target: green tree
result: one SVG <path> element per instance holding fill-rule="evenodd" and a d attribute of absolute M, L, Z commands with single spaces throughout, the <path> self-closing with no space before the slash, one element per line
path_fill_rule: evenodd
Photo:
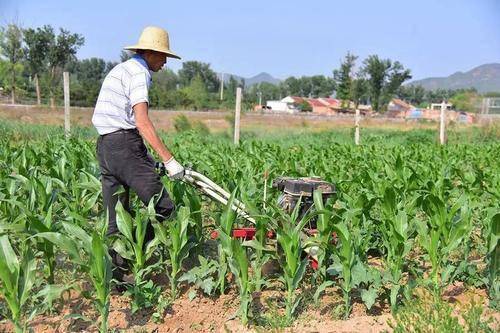
<path fill-rule="evenodd" d="M 336 97 L 342 101 L 342 107 L 344 108 L 348 105 L 349 101 L 353 99 L 352 94 L 353 90 L 352 89 L 353 80 L 352 78 L 353 74 L 353 70 L 357 56 L 352 55 L 349 51 L 341 64 L 340 69 L 333 71 L 333 75 L 336 86 Z"/>
<path fill-rule="evenodd" d="M 279 86 L 268 82 L 260 82 L 249 87 L 246 92 L 245 99 L 249 101 L 254 105 L 258 104 L 260 100 L 264 106 L 268 100 L 275 100 L 279 98 L 280 94 L 280 90 Z"/>
<path fill-rule="evenodd" d="M 40 74 L 44 73 L 47 69 L 47 60 L 49 49 L 51 42 L 54 38 L 53 28 L 48 25 L 44 25 L 43 27 L 34 29 L 30 28 L 24 30 L 24 41 L 26 46 L 24 50 L 26 57 L 27 68 L 34 81 L 37 100 L 37 105 L 41 105 L 41 96 L 39 80 Z"/>
<path fill-rule="evenodd" d="M 56 88 L 60 81 L 61 74 L 66 64 L 72 60 L 74 60 L 78 48 L 84 44 L 84 37 L 76 33 L 71 33 L 67 30 L 61 28 L 59 33 L 51 42 L 48 55 L 49 68 L 48 81 L 50 100 L 51 107 L 55 107 L 55 100 Z"/>
<path fill-rule="evenodd" d="M 209 95 L 202 79 L 200 75 L 196 75 L 191 82 L 189 86 L 183 88 L 183 91 L 186 95 L 189 101 L 189 106 L 193 107 L 195 111 L 196 110 L 201 110 L 209 106 Z"/>
<path fill-rule="evenodd" d="M 487 98 L 489 97 L 492 98 L 490 97 L 496 98 L 500 97 L 500 92 L 496 92 L 492 91 L 493 92 L 486 92 L 483 96 Z"/>
<path fill-rule="evenodd" d="M 465 91 L 467 92 L 462 92 L 457 94 L 450 98 L 449 102 L 453 105 L 454 109 L 458 111 L 473 112 L 477 112 L 476 108 L 480 97 L 477 93 L 469 91 Z"/>
<path fill-rule="evenodd" d="M 352 80 L 351 87 L 351 100 L 354 102 L 355 106 L 355 110 L 361 102 L 362 101 L 366 101 L 368 93 L 368 88 L 367 81 L 363 76 L 362 74 L 358 73 L 357 77 L 356 78 Z"/>
<path fill-rule="evenodd" d="M 335 83 L 333 79 L 322 75 L 316 75 L 310 77 L 311 89 L 311 96 L 315 98 L 322 97 L 327 97 L 331 96 L 335 88 Z"/>
<path fill-rule="evenodd" d="M 406 81 L 412 78 L 410 69 L 405 69 L 401 63 L 397 61 L 392 63 L 387 76 L 388 80 L 383 89 L 382 94 L 382 102 L 384 107 L 388 104 L 402 84 Z"/>
<path fill-rule="evenodd" d="M 100 89 L 103 80 L 108 71 L 106 62 L 102 59 L 98 58 L 91 58 L 89 59 L 70 61 L 66 67 L 66 68 L 74 77 L 72 80 L 71 99 L 78 104 L 85 106 L 91 106 L 95 105 Z"/>
<path fill-rule="evenodd" d="M 120 61 L 123 62 L 124 62 L 130 59 L 134 54 L 132 51 L 122 50 L 120 54 Z"/>
<path fill-rule="evenodd" d="M 15 24 L 9 24 L 6 29 L 4 27 L 0 32 L 0 54 L 8 60 L 8 70 L 10 78 L 11 104 L 15 104 L 16 98 L 17 79 L 22 71 L 22 66 L 21 62 L 24 58 L 23 39 L 23 30 Z"/>
<path fill-rule="evenodd" d="M 317 75 L 315 76 L 304 76 L 297 78 L 293 76 L 289 77 L 282 82 L 279 87 L 280 89 L 281 95 L 286 95 L 306 97 L 325 97 L 330 96 L 333 92 L 335 85 L 333 80 L 322 75 Z"/>
<path fill-rule="evenodd" d="M 225 91 L 226 101 L 231 105 L 235 103 L 236 97 L 236 89 L 239 87 L 243 87 L 243 81 L 237 80 L 232 74 L 225 86 Z"/>
<path fill-rule="evenodd" d="M 401 86 L 398 90 L 396 94 L 399 98 L 408 102 L 414 105 L 418 105 L 422 104 L 425 100 L 426 91 L 425 90 L 422 86 L 409 85 L 407 86 Z"/>
<path fill-rule="evenodd" d="M 303 93 L 301 85 L 302 85 L 300 80 L 293 76 L 291 76 L 284 80 L 281 85 L 281 89 L 283 94 L 286 95 L 298 96 L 302 96 Z"/>
<path fill-rule="evenodd" d="M 149 92 L 151 105 L 155 107 L 168 108 L 174 108 L 180 105 L 184 104 L 185 97 L 179 95 L 180 91 L 177 88 L 179 83 L 179 79 L 176 73 L 171 70 L 167 68 L 153 74 L 152 81 L 153 79 L 153 84 L 152 84 Z"/>
<path fill-rule="evenodd" d="M 213 93 L 217 93 L 219 86 L 219 81 L 215 72 L 211 69 L 209 64 L 201 62 L 195 61 L 188 61 L 183 63 L 182 67 L 178 73 L 180 81 L 183 87 L 188 87 L 191 83 L 191 82 L 196 76 L 200 77 L 207 91 Z"/>
<path fill-rule="evenodd" d="M 410 70 L 406 69 L 397 61 L 393 63 L 390 59 L 381 59 L 376 55 L 370 55 L 364 62 L 363 72 L 367 75 L 368 90 L 372 106 L 374 111 L 380 111 L 383 106 L 385 106 L 396 92 L 403 82 L 411 78 Z"/>

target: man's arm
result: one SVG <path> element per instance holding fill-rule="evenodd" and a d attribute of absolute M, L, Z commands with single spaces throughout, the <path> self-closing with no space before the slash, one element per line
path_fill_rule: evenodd
<path fill-rule="evenodd" d="M 169 161 L 172 157 L 171 153 L 164 144 L 159 137 L 152 122 L 151 121 L 148 115 L 148 103 L 142 102 L 133 106 L 133 110 L 135 114 L 136 125 L 141 135 L 151 146 L 158 154 L 162 161 Z"/>

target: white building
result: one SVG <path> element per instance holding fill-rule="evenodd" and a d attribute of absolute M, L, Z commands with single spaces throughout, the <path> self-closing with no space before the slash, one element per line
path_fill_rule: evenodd
<path fill-rule="evenodd" d="M 286 100 L 286 98 L 283 99 L 279 101 L 267 101 L 266 103 L 266 107 L 269 111 L 280 112 L 293 113 L 298 111 L 298 110 L 295 106 L 293 100 Z"/>

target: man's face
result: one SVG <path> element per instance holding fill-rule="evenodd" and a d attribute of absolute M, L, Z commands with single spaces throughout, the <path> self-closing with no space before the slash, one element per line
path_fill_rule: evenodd
<path fill-rule="evenodd" d="M 144 57 L 146 60 L 150 69 L 155 72 L 159 71 L 163 66 L 166 62 L 166 56 L 164 53 L 153 51 L 149 51 Z"/>

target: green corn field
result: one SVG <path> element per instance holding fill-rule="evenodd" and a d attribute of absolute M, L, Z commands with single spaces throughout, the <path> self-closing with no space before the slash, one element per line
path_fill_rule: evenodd
<path fill-rule="evenodd" d="M 405 331 L 401 324 L 420 320 L 407 312 L 427 294 L 439 311 L 448 313 L 441 302 L 448 288 L 456 284 L 482 291 L 486 296 L 479 308 L 498 314 L 500 303 L 500 140 L 477 133 L 462 141 L 458 131 L 446 146 L 437 145 L 435 132 L 422 130 L 405 133 L 373 130 L 366 133 L 360 146 L 352 145 L 349 132 L 304 133 L 300 135 L 255 135 L 243 132 L 241 144 L 234 147 L 228 134 L 199 134 L 194 130 L 162 136 L 179 161 L 208 176 L 245 204 L 256 221 L 256 237 L 242 242 L 231 237 L 232 228 L 247 225 L 231 208 L 232 200 L 225 207 L 208 200 L 188 184 L 162 178 L 177 206 L 176 215 L 160 226 L 156 221 L 152 202 L 147 208 L 134 196 L 131 204 L 132 214 L 118 206 L 119 236 L 106 237 L 106 217 L 103 210 L 94 132 L 78 129 L 67 141 L 61 128 L 3 124 L 0 135 L 0 308 L 1 330 L 23 332 L 32 330 L 36 322 L 58 315 L 74 299 L 90 305 L 85 312 L 74 306 L 64 315 L 67 320 L 84 326 L 70 329 L 105 332 L 116 329 L 108 322 L 117 305 L 112 301 L 118 287 L 124 287 L 120 307 L 129 309 L 131 316 L 147 316 L 146 322 L 161 325 L 170 313 L 175 321 L 176 311 L 171 311 L 182 298 L 196 306 L 198 300 L 231 299 L 233 317 L 242 327 L 263 329 L 291 327 L 315 306 L 329 304 L 331 311 L 322 316 L 344 320 L 355 317 L 354 308 L 362 308 L 367 314 L 375 308 L 393 315 L 393 331 Z M 323 201 L 321 195 L 315 195 L 313 210 L 304 216 L 283 213 L 276 203 L 277 197 L 267 178 L 317 176 L 336 185 L 335 198 Z M 119 286 L 113 279 L 109 249 L 114 249 L 127 261 L 131 278 L 130 284 Z M 317 247 L 318 267 L 314 270 L 302 249 L 312 244 Z M 317 220 L 317 232 L 305 239 L 299 233 L 312 218 Z M 156 238 L 144 244 L 144 230 L 153 223 Z M 480 316 L 471 312 L 465 323 L 480 322 Z M 493 326 L 482 325 L 485 332 Z M 277 237 L 267 238 L 268 231 Z M 217 230 L 217 239 L 210 237 Z"/>

